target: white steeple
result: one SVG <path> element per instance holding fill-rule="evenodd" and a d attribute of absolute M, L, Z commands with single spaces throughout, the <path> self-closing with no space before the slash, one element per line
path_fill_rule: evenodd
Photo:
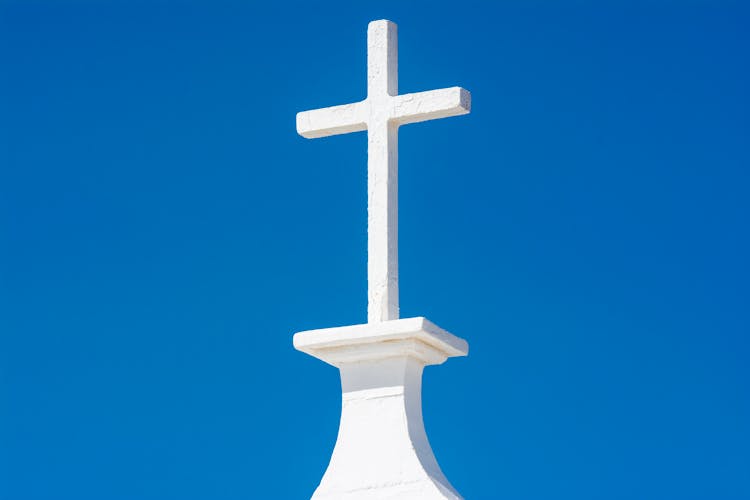
<path fill-rule="evenodd" d="M 422 318 L 399 319 L 398 279 L 398 129 L 399 125 L 464 114 L 470 112 L 470 93 L 459 87 L 398 95 L 397 28 L 391 21 L 372 21 L 368 27 L 368 59 L 367 98 L 361 102 L 297 113 L 297 132 L 306 138 L 314 138 L 366 130 L 368 134 L 368 324 L 301 332 L 294 335 L 294 347 L 339 368 L 342 382 L 342 413 L 338 438 L 328 469 L 314 494 L 313 499 L 461 499 L 441 472 L 425 434 L 421 410 L 421 379 L 423 366 L 443 363 L 448 357 L 468 355 L 467 343 Z"/>

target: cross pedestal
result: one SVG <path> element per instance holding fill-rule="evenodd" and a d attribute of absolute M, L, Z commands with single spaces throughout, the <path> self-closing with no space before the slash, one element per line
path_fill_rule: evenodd
<path fill-rule="evenodd" d="M 342 389 L 342 410 L 338 438 L 327 470 L 312 498 L 316 500 L 414 499 L 461 499 L 440 470 L 428 441 L 423 424 L 421 398 L 421 380 L 424 366 L 440 364 L 450 357 L 468 355 L 468 345 L 465 341 L 441 329 L 424 318 L 419 317 L 376 323 L 308 331 L 294 334 L 294 347 L 340 369 Z"/>

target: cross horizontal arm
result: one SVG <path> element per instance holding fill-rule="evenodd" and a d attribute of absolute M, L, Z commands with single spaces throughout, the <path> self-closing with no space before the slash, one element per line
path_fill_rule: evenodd
<path fill-rule="evenodd" d="M 317 138 L 366 130 L 367 126 L 367 113 L 364 102 L 353 103 L 308 111 L 298 113 L 296 117 L 297 132 L 305 138 Z"/>
<path fill-rule="evenodd" d="M 397 124 L 401 125 L 460 115 L 469 113 L 471 108 L 471 95 L 468 91 L 460 87 L 442 89 L 394 96 L 392 101 L 393 107 L 391 118 Z"/>

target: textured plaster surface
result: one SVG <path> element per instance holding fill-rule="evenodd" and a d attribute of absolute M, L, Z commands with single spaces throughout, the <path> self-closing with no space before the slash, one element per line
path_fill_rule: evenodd
<path fill-rule="evenodd" d="M 470 92 L 458 87 L 398 95 L 398 54 L 397 25 L 385 19 L 369 23 L 367 34 L 367 96 L 364 101 L 297 113 L 297 132 L 308 139 L 367 130 L 368 134 L 368 323 L 399 319 L 398 267 L 398 127 L 402 125 L 469 113 L 471 104 Z"/>
<path fill-rule="evenodd" d="M 342 388 L 342 410 L 338 438 L 328 467 L 312 498 L 320 500 L 343 499 L 347 500 L 388 499 L 396 500 L 461 499 L 442 473 L 427 439 L 422 419 L 421 384 L 424 366 L 444 363 L 448 357 L 468 355 L 468 345 L 465 341 L 441 329 L 423 317 L 399 319 L 398 280 L 398 126 L 406 124 L 464 114 L 470 111 L 470 93 L 458 87 L 398 95 L 396 24 L 382 20 L 369 23 L 367 35 L 367 98 L 360 102 L 303 112 L 297 114 L 297 130 L 303 137 L 314 138 L 366 130 L 368 134 L 368 324 L 299 332 L 294 337 L 294 347 L 340 369 Z"/>

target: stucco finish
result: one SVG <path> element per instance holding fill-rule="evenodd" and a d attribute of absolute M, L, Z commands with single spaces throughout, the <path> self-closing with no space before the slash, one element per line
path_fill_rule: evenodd
<path fill-rule="evenodd" d="M 342 410 L 338 438 L 327 470 L 313 497 L 318 500 L 410 499 L 461 499 L 442 473 L 427 439 L 422 420 L 421 383 L 424 366 L 443 363 L 448 357 L 468 355 L 468 344 L 423 318 L 399 319 L 398 270 L 398 127 L 406 124 L 469 113 L 471 101 L 469 92 L 459 87 L 398 95 L 397 28 L 393 22 L 382 20 L 369 23 L 367 35 L 367 98 L 360 102 L 297 113 L 297 132 L 306 138 L 314 138 L 367 130 L 368 136 L 368 324 L 299 332 L 294 337 L 294 347 L 340 369 L 342 388 Z"/>
<path fill-rule="evenodd" d="M 458 87 L 398 95 L 398 45 L 396 24 L 385 19 L 369 23 L 367 34 L 367 97 L 363 101 L 298 113 L 296 119 L 298 133 L 308 139 L 367 130 L 368 134 L 368 322 L 387 321 L 399 318 L 398 249 L 398 126 L 469 113 L 471 105 L 470 92 Z"/>

